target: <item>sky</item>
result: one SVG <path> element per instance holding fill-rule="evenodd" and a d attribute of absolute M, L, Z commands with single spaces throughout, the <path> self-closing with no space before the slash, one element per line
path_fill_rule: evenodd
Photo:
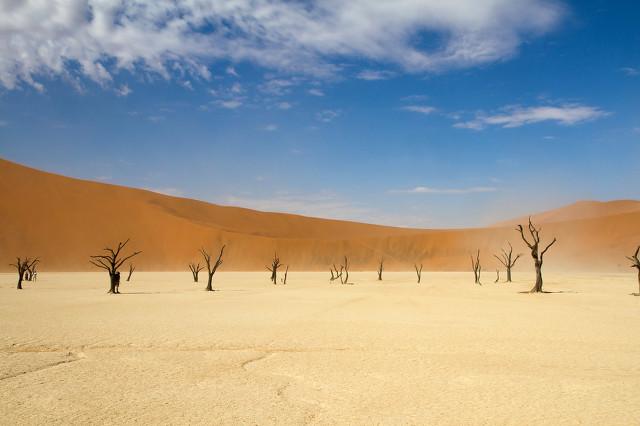
<path fill-rule="evenodd" d="M 257 0 L 0 0 L 0 157 L 29 166 L 74 177 L 139 188 L 226 205 L 409 227 L 450 228 L 479 226 L 584 200 L 640 199 L 640 3 L 634 1 L 476 0 L 351 0 L 298 1 Z"/>

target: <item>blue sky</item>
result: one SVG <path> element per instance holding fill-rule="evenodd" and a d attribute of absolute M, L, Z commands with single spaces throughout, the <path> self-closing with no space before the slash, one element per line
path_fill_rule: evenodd
<path fill-rule="evenodd" d="M 477 226 L 585 199 L 640 199 L 640 6 L 637 2 L 504 0 L 442 2 L 427 0 L 338 2 L 243 0 L 233 2 L 188 0 L 172 1 L 69 0 L 60 2 L 0 0 L 0 157 L 75 177 L 137 187 L 228 205 L 404 226 L 433 227 Z"/>

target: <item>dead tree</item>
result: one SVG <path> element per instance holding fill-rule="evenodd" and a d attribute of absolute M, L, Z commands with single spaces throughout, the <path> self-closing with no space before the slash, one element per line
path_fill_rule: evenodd
<path fill-rule="evenodd" d="M 121 256 L 122 249 L 126 246 L 130 239 L 123 242 L 119 242 L 117 247 L 115 250 L 108 247 L 103 250 L 108 254 L 90 256 L 90 263 L 97 267 L 104 269 L 109 273 L 110 279 L 110 287 L 108 293 L 113 294 L 119 294 L 120 277 L 119 268 L 128 260 L 141 253 L 141 251 L 137 251 L 127 256 Z"/>
<path fill-rule="evenodd" d="M 417 276 L 417 283 L 420 284 L 421 282 L 421 277 L 423 266 L 423 265 L 421 262 L 419 269 L 416 263 L 414 266 Z"/>
<path fill-rule="evenodd" d="M 502 249 L 502 252 L 499 257 L 498 255 L 493 255 L 505 266 L 507 275 L 506 282 L 512 282 L 511 272 L 512 268 L 516 263 L 521 256 L 519 253 L 514 259 L 513 256 L 513 248 L 510 242 L 509 245 L 509 249 L 508 253 L 505 249 Z"/>
<path fill-rule="evenodd" d="M 40 261 L 36 258 L 27 264 L 25 273 L 24 274 L 24 280 L 27 281 L 34 281 L 37 273 L 36 269 L 39 262 Z"/>
<path fill-rule="evenodd" d="M 193 279 L 196 284 L 198 281 L 198 276 L 200 271 L 204 269 L 205 268 L 199 264 L 201 263 L 189 263 L 189 268 L 192 274 Z"/>
<path fill-rule="evenodd" d="M 380 281 L 382 281 L 382 277 L 384 262 L 384 258 L 381 258 L 379 262 L 378 271 L 377 269 L 378 279 Z"/>
<path fill-rule="evenodd" d="M 496 269 L 496 272 L 497 276 L 495 281 L 494 282 L 494 283 L 498 283 L 500 278 L 499 273 L 499 269 Z"/>
<path fill-rule="evenodd" d="M 267 266 L 266 265 L 266 269 L 270 271 L 271 275 L 270 279 L 273 283 L 275 286 L 277 283 L 277 272 L 278 268 L 282 265 L 278 256 L 277 253 L 274 253 L 274 258 L 273 258 L 271 267 Z"/>
<path fill-rule="evenodd" d="M 130 262 L 128 275 L 126 281 L 129 282 L 133 273 L 135 270 L 135 266 L 131 263 Z"/>
<path fill-rule="evenodd" d="M 475 284 L 482 285 L 480 279 L 481 281 L 481 269 L 480 260 L 479 256 L 480 250 L 477 250 L 477 253 L 475 259 L 472 254 L 471 257 L 472 268 L 474 273 L 474 276 Z"/>
<path fill-rule="evenodd" d="M 349 273 L 348 268 L 349 268 L 348 257 L 344 255 L 344 263 L 345 264 L 341 265 L 341 270 L 340 274 L 341 284 L 350 284 L 348 281 L 349 277 Z"/>
<path fill-rule="evenodd" d="M 636 295 L 640 296 L 640 260 L 638 257 L 640 251 L 640 247 L 639 245 L 633 256 L 627 256 L 628 259 L 632 262 L 631 266 L 632 268 L 636 268 L 638 271 L 638 292 Z"/>
<path fill-rule="evenodd" d="M 341 279 L 343 271 L 343 270 L 342 266 L 339 272 L 335 264 L 333 264 L 333 269 L 330 269 L 331 274 L 331 278 L 330 281 L 332 282 L 338 279 Z"/>
<path fill-rule="evenodd" d="M 282 284 L 285 285 L 286 285 L 287 281 L 287 278 L 289 266 L 288 264 L 286 267 L 285 273 L 283 279 L 281 279 Z"/>
<path fill-rule="evenodd" d="M 23 259 L 19 257 L 16 258 L 16 263 L 9 265 L 16 268 L 18 274 L 18 278 L 17 289 L 19 290 L 23 289 L 22 284 L 24 278 L 28 271 L 32 268 L 39 262 L 38 258 L 33 259 L 27 258 L 29 257 Z"/>
<path fill-rule="evenodd" d="M 212 285 L 213 277 L 219 267 L 223 262 L 222 258 L 225 247 L 225 245 L 223 245 L 220 250 L 219 255 L 216 261 L 212 264 L 211 259 L 212 261 L 211 254 L 207 252 L 204 248 L 200 249 L 200 253 L 201 253 L 204 259 L 207 268 L 208 274 L 208 282 L 205 291 L 214 291 Z"/>
<path fill-rule="evenodd" d="M 524 242 L 531 249 L 531 255 L 534 260 L 534 264 L 536 273 L 536 282 L 530 292 L 535 293 L 542 292 L 543 282 L 542 272 L 543 258 L 548 249 L 557 241 L 555 237 L 542 251 L 539 251 L 540 239 L 540 235 L 539 235 L 541 228 L 537 228 L 533 225 L 530 217 L 529 216 L 528 230 L 531 236 L 532 241 L 529 241 L 525 235 L 524 230 L 522 225 L 518 225 L 516 229 L 520 234 Z"/>

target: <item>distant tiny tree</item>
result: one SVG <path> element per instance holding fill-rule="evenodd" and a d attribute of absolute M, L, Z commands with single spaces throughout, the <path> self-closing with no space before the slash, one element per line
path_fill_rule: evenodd
<path fill-rule="evenodd" d="M 341 272 L 340 274 L 341 284 L 351 284 L 353 283 L 349 283 L 349 263 L 348 258 L 345 254 L 344 259 L 344 264 L 341 265 Z"/>
<path fill-rule="evenodd" d="M 192 274 L 193 280 L 196 284 L 198 281 L 198 276 L 200 271 L 204 269 L 205 268 L 199 264 L 201 263 L 189 263 L 189 268 Z"/>
<path fill-rule="evenodd" d="M 134 271 L 135 271 L 135 267 L 131 262 L 129 265 L 129 272 L 126 281 L 129 282 Z"/>
<path fill-rule="evenodd" d="M 377 273 L 378 275 L 378 280 L 381 281 L 382 281 L 383 268 L 384 264 L 384 258 L 381 258 L 379 262 Z"/>
<path fill-rule="evenodd" d="M 472 267 L 474 274 L 474 276 L 475 284 L 482 285 L 480 279 L 481 281 L 481 270 L 480 259 L 479 255 L 481 250 L 477 250 L 477 253 L 475 259 L 472 254 L 471 257 Z"/>
<path fill-rule="evenodd" d="M 501 262 L 506 268 L 506 282 L 512 282 L 512 277 L 511 273 L 512 267 L 516 264 L 517 260 L 521 257 L 521 254 L 517 254 L 515 258 L 513 258 L 513 248 L 511 244 L 512 243 L 508 243 L 509 247 L 508 253 L 505 249 L 502 249 L 500 256 L 496 255 L 493 256 Z"/>
<path fill-rule="evenodd" d="M 498 283 L 500 278 L 499 269 L 496 269 L 496 275 L 497 273 L 496 280 L 495 279 L 494 283 Z"/>
<path fill-rule="evenodd" d="M 422 262 L 418 268 L 418 264 L 414 264 L 414 266 L 417 276 L 417 283 L 420 284 L 421 282 L 421 275 L 422 273 L 423 265 Z"/>
<path fill-rule="evenodd" d="M 110 287 L 108 293 L 111 294 L 119 294 L 120 276 L 119 268 L 128 260 L 141 253 L 141 251 L 137 251 L 127 256 L 121 256 L 122 249 L 128 244 L 129 240 L 129 239 L 123 242 L 119 242 L 117 248 L 113 249 L 108 247 L 103 250 L 108 254 L 90 256 L 90 263 L 97 267 L 104 269 L 109 273 L 110 279 Z"/>
<path fill-rule="evenodd" d="M 11 264 L 9 265 L 16 268 L 18 275 L 17 289 L 19 290 L 23 289 L 22 284 L 24 278 L 27 271 L 39 262 L 38 258 L 32 259 L 27 257 L 23 259 L 19 257 L 16 258 L 16 263 Z"/>
<path fill-rule="evenodd" d="M 536 273 L 536 282 L 530 292 L 535 293 L 542 292 L 543 285 L 542 268 L 544 257 L 544 255 L 552 245 L 556 243 L 556 237 L 541 251 L 539 251 L 540 235 L 541 228 L 536 228 L 533 224 L 529 216 L 528 230 L 530 235 L 531 241 L 529 241 L 525 235 L 524 230 L 522 225 L 518 225 L 516 229 L 525 243 L 531 249 L 531 255 L 533 259 Z"/>
<path fill-rule="evenodd" d="M 287 280 L 289 265 L 287 265 L 285 271 L 284 276 L 281 280 L 282 284 L 285 285 L 287 284 Z"/>
<path fill-rule="evenodd" d="M 638 256 L 640 252 L 640 247 L 639 245 L 633 256 L 627 256 L 628 259 L 632 262 L 631 266 L 632 268 L 636 268 L 638 271 L 638 293 L 635 294 L 639 296 L 640 296 L 640 260 Z"/>
<path fill-rule="evenodd" d="M 274 257 L 272 261 L 271 267 L 267 266 L 266 267 L 267 270 L 271 272 L 271 276 L 270 279 L 273 283 L 275 286 L 277 283 L 277 272 L 278 268 L 282 266 L 281 262 L 277 254 L 278 253 L 274 253 Z"/>
<path fill-rule="evenodd" d="M 343 271 L 342 266 L 340 270 L 339 271 L 335 264 L 334 263 L 331 269 L 330 267 L 331 279 L 330 277 L 330 282 L 332 282 L 336 280 L 341 279 L 342 273 Z"/>
<path fill-rule="evenodd" d="M 200 249 L 200 253 L 201 253 L 204 259 L 207 268 L 208 274 L 208 282 L 205 291 L 213 291 L 212 284 L 214 275 L 223 262 L 222 257 L 225 249 L 225 245 L 223 245 L 219 253 L 217 260 L 213 264 L 211 254 L 207 252 L 204 248 Z"/>

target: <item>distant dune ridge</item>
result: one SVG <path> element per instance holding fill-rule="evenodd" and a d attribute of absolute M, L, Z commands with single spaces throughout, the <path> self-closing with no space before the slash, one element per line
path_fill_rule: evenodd
<path fill-rule="evenodd" d="M 0 270 L 9 270 L 8 264 L 17 256 L 38 256 L 42 258 L 41 270 L 93 271 L 87 257 L 120 240 L 131 238 L 130 248 L 144 251 L 134 262 L 140 270 L 187 270 L 187 262 L 198 259 L 198 248 L 204 246 L 214 250 L 226 243 L 224 270 L 264 270 L 275 250 L 292 270 L 325 270 L 348 254 L 353 270 L 374 270 L 379 259 L 383 256 L 388 270 L 408 270 L 416 263 L 423 262 L 426 270 L 470 270 L 469 253 L 480 248 L 483 270 L 492 275 L 499 264 L 492 256 L 510 240 L 516 251 L 524 254 L 516 269 L 530 268 L 530 257 L 514 228 L 515 224 L 527 219 L 503 222 L 488 228 L 445 230 L 418 230 L 306 217 L 290 214 L 261 212 L 242 208 L 228 207 L 141 190 L 65 177 L 40 171 L 0 159 Z M 640 241 L 640 201 L 625 200 L 608 202 L 579 202 L 563 208 L 534 215 L 534 219 L 543 225 L 543 239 L 549 241 L 555 236 L 558 240 L 545 259 L 545 268 L 560 270 L 630 270 L 623 256 L 631 254 Z"/>

